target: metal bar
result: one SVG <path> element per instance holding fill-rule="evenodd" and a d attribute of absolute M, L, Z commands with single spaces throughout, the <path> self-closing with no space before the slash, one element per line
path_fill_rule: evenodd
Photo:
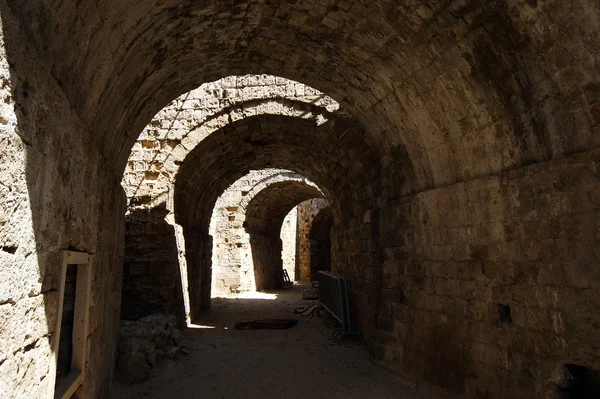
<path fill-rule="evenodd" d="M 347 285 L 345 279 L 342 277 L 333 273 L 325 271 L 319 271 L 319 290 L 320 304 L 335 318 L 340 322 L 345 333 L 349 333 L 351 328 L 350 319 L 350 311 L 348 298 Z"/>

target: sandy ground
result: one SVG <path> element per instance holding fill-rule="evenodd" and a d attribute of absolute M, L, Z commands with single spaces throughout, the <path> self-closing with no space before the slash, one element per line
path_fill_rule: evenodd
<path fill-rule="evenodd" d="M 330 315 L 306 316 L 293 314 L 293 309 L 314 301 L 301 301 L 301 287 L 296 286 L 292 289 L 263 294 L 257 293 L 239 298 L 214 298 L 211 310 L 204 314 L 199 325 L 183 330 L 183 339 L 190 353 L 178 355 L 174 360 L 166 359 L 157 366 L 155 375 L 147 381 L 137 385 L 127 386 L 115 382 L 112 397 L 117 399 L 158 398 L 336 398 L 422 398 L 409 382 L 396 374 L 373 364 L 373 360 L 363 345 L 350 341 L 345 341 L 340 345 L 333 343 L 331 334 L 339 325 Z M 299 320 L 298 324 L 286 330 L 262 330 L 240 331 L 233 329 L 235 322 L 263 318 L 295 318 Z"/>

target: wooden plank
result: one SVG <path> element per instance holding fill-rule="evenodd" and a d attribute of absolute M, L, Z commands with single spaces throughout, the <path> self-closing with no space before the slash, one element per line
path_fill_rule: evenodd
<path fill-rule="evenodd" d="M 304 316 L 308 316 L 309 315 L 318 308 L 321 306 L 317 304 L 311 306 L 302 312 L 303 317 Z"/>
<path fill-rule="evenodd" d="M 85 264 L 89 263 L 89 259 L 90 255 L 88 253 L 71 251 L 64 251 L 66 254 L 66 263 L 69 264 Z M 65 259 L 65 255 L 63 255 L 63 259 Z"/>
<path fill-rule="evenodd" d="M 71 366 L 72 369 L 84 372 L 85 368 L 86 346 L 88 331 L 88 321 L 91 285 L 91 274 L 92 264 L 91 263 L 78 265 L 77 279 L 74 314 L 73 343 L 73 348 Z"/>
<path fill-rule="evenodd" d="M 50 367 L 48 375 L 49 381 L 48 387 L 49 393 L 48 397 L 54 397 L 55 393 L 55 384 L 57 368 L 58 354 L 58 347 L 60 338 L 62 319 L 66 274 L 69 256 L 69 251 L 63 251 L 62 262 L 60 269 L 58 284 L 58 290 L 59 294 L 58 303 L 58 307 L 55 326 L 52 336 L 51 345 L 51 354 Z"/>
<path fill-rule="evenodd" d="M 49 374 L 49 396 L 58 399 L 67 399 L 71 397 L 84 380 L 86 353 L 87 346 L 88 324 L 92 270 L 92 256 L 86 253 L 71 251 L 63 251 L 63 256 L 58 286 L 59 294 L 58 310 L 55 329 L 52 338 L 52 350 Z M 66 276 L 68 265 L 77 265 L 77 276 L 74 309 L 72 345 L 71 372 L 60 385 L 56 387 L 56 378 L 58 355 L 64 303 L 64 294 L 66 282 Z"/>
<path fill-rule="evenodd" d="M 83 379 L 83 373 L 81 372 L 75 373 L 71 372 L 66 378 L 56 389 L 54 396 L 55 399 L 68 399 L 74 394 L 76 390 L 80 385 Z"/>

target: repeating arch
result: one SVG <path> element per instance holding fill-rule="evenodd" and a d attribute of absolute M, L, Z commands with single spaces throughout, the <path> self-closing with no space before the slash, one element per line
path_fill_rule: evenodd
<path fill-rule="evenodd" d="M 86 377 L 82 397 L 108 397 L 117 341 L 125 199 L 118 184 L 140 132 L 165 105 L 202 83 L 253 73 L 271 74 L 312 86 L 341 104 L 343 113 L 293 100 L 294 105 L 327 119 L 268 113 L 236 119 L 239 112 L 214 115 L 215 131 L 199 143 L 164 142 L 162 170 L 149 170 L 141 164 L 157 159 L 132 159 L 132 211 L 153 209 L 142 217 L 161 217 L 162 223 L 127 224 L 160 241 L 161 230 L 185 229 L 187 252 L 169 244 L 169 254 L 189 261 L 190 268 L 200 271 L 208 243 L 208 218 L 218 192 L 252 168 L 284 167 L 302 174 L 320 186 L 334 213 L 332 267 L 350 280 L 353 310 L 375 355 L 397 363 L 403 373 L 454 392 L 511 397 L 548 397 L 569 380 L 569 370 L 600 369 L 597 331 L 599 310 L 598 273 L 599 154 L 598 46 L 600 30 L 598 1 L 360 0 L 187 0 L 123 1 L 8 0 L 0 2 L 1 34 L 1 199 L 0 303 L 7 313 L 4 369 L 11 370 L 2 381 L 8 396 L 40 397 L 48 384 L 46 361 L 52 357 L 49 342 L 54 326 L 62 250 L 75 248 L 94 255 Z M 161 179 L 176 177 L 174 190 L 163 190 Z M 146 271 L 150 247 L 136 254 Z M 173 297 L 173 285 L 163 295 Z"/>
<path fill-rule="evenodd" d="M 290 171 L 275 169 L 266 169 L 252 171 L 239 179 L 222 194 L 219 198 L 212 214 L 210 233 L 213 239 L 211 296 L 272 288 L 277 285 L 275 280 L 276 269 L 281 268 L 281 254 L 279 236 L 282 222 L 289 210 L 304 199 L 323 196 L 317 186 L 306 178 Z M 288 232 L 296 238 L 296 230 Z"/>
<path fill-rule="evenodd" d="M 370 206 L 375 207 L 375 196 L 379 190 L 376 159 L 362 140 L 358 130 L 343 119 L 334 119 L 321 124 L 309 119 L 277 115 L 260 115 L 239 120 L 229 124 L 209 136 L 194 148 L 181 164 L 175 181 L 174 204 L 174 220 L 182 226 L 185 238 L 190 287 L 198 287 L 196 292 L 189 297 L 191 310 L 204 308 L 210 299 L 208 294 L 209 278 L 202 266 L 210 262 L 210 247 L 208 233 L 208 222 L 217 197 L 228 186 L 252 169 L 274 167 L 292 170 L 305 176 L 317 184 L 334 205 L 335 215 L 341 220 L 360 215 Z"/>

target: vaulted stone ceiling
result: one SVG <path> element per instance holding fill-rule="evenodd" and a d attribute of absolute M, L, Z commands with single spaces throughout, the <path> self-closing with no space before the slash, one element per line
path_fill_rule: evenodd
<path fill-rule="evenodd" d="M 288 212 L 297 205 L 302 202 L 314 198 L 322 198 L 322 194 L 317 188 L 298 181 L 289 180 L 272 184 L 261 191 L 249 202 L 246 212 L 246 218 L 245 223 L 247 231 L 257 230 L 266 233 L 278 235 L 283 221 Z"/>
<path fill-rule="evenodd" d="M 398 154 L 408 154 L 416 172 L 413 190 L 445 184 L 569 153 L 599 144 L 600 136 L 590 134 L 590 127 L 599 123 L 594 114 L 595 81 L 598 76 L 598 3 L 593 0 L 556 1 L 514 0 L 483 2 L 472 0 L 450 1 L 341 0 L 313 1 L 220 0 L 198 2 L 189 0 L 137 1 L 99 0 L 95 2 L 50 1 L 26 3 L 10 0 L 14 12 L 21 17 L 49 68 L 105 153 L 123 162 L 141 129 L 159 109 L 176 96 L 204 82 L 232 74 L 268 73 L 293 79 L 313 86 L 338 100 L 355 116 L 360 119 L 387 165 L 397 163 Z"/>
<path fill-rule="evenodd" d="M 268 167 L 285 168 L 302 174 L 316 183 L 336 206 L 336 214 L 360 215 L 376 201 L 379 168 L 374 154 L 369 154 L 369 147 L 361 142 L 359 132 L 352 129 L 342 120 L 334 120 L 318 126 L 311 120 L 275 115 L 264 115 L 243 119 L 232 123 L 213 133 L 193 149 L 180 166 L 175 185 L 175 212 L 177 222 L 196 226 L 201 229 L 208 229 L 208 221 L 217 197 L 231 184 L 250 170 Z"/>

